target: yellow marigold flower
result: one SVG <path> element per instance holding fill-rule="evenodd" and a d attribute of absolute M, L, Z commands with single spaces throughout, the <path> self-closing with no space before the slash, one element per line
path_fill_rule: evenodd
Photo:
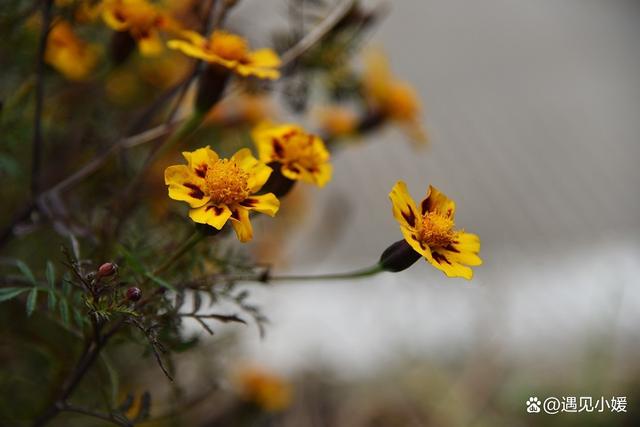
<path fill-rule="evenodd" d="M 53 26 L 47 39 L 47 44 L 45 56 L 45 61 L 61 73 L 67 78 L 71 80 L 83 80 L 87 78 L 96 65 L 98 58 L 98 48 L 94 45 L 88 43 L 77 37 L 69 23 L 65 21 L 59 21 Z"/>
<path fill-rule="evenodd" d="M 412 138 L 426 143 L 427 137 L 420 123 L 420 115 L 422 111 L 422 106 L 414 88 L 409 84 L 395 78 L 390 69 L 387 59 L 381 51 L 373 51 L 366 56 L 366 64 L 363 82 L 366 95 L 375 108 L 387 117 L 405 125 Z"/>
<path fill-rule="evenodd" d="M 462 277 L 470 280 L 473 275 L 472 269 L 467 266 L 479 266 L 482 262 L 478 255 L 480 248 L 480 240 L 477 235 L 454 229 L 455 203 L 434 187 L 430 186 L 425 198 L 421 203 L 419 210 L 409 194 L 405 182 L 399 181 L 389 194 L 393 207 L 393 215 L 399 223 L 404 238 L 413 249 L 424 257 L 427 261 L 450 277 Z"/>
<path fill-rule="evenodd" d="M 277 79 L 280 75 L 278 68 L 280 64 L 280 59 L 274 51 L 266 48 L 253 51 L 249 50 L 248 42 L 243 38 L 237 35 L 223 31 L 216 30 L 208 39 L 193 31 L 182 31 L 182 36 L 187 40 L 171 40 L 167 43 L 170 48 L 179 50 L 189 56 L 220 65 L 242 76 L 253 76 L 263 79 Z"/>
<path fill-rule="evenodd" d="M 354 111 L 348 108 L 336 105 L 321 109 L 318 113 L 318 117 L 320 128 L 328 135 L 338 137 L 350 135 L 354 133 L 358 125 L 358 116 Z"/>
<path fill-rule="evenodd" d="M 264 410 L 270 412 L 276 412 L 284 410 L 290 405 L 292 398 L 290 385 L 281 378 L 271 373 L 256 367 L 249 367 L 240 372 L 237 378 L 237 384 L 238 390 L 242 399 L 255 404 Z"/>
<path fill-rule="evenodd" d="M 169 29 L 174 25 L 170 18 L 154 5 L 144 0 L 104 0 L 102 14 L 104 20 L 107 25 L 114 30 L 120 32 L 128 31 L 134 40 L 135 39 L 142 54 L 148 56 L 153 56 L 159 54 L 164 48 L 160 34 L 160 30 L 165 29 Z"/>
<path fill-rule="evenodd" d="M 182 153 L 188 164 L 170 166 L 165 171 L 165 182 L 169 187 L 169 197 L 175 200 L 187 202 L 191 208 L 189 215 L 194 222 L 209 225 L 220 230 L 229 219 L 240 241 L 246 242 L 252 239 L 252 229 L 248 211 L 253 210 L 272 216 L 279 210 L 279 201 L 272 193 L 256 195 L 270 176 L 272 169 L 255 158 L 247 148 L 240 150 L 229 159 L 221 159 L 209 146 L 194 151 Z"/>
<path fill-rule="evenodd" d="M 275 162 L 280 163 L 282 175 L 292 180 L 299 180 L 314 184 L 320 187 L 324 186 L 331 178 L 333 168 L 329 162 L 330 155 L 323 142 L 318 136 L 306 133 L 300 126 L 289 124 L 276 125 L 264 124 L 255 128 L 252 133 L 252 137 L 258 149 L 260 159 L 266 163 Z"/>

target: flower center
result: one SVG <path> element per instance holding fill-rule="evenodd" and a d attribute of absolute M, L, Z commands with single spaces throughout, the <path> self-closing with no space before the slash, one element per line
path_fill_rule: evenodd
<path fill-rule="evenodd" d="M 313 169 L 319 161 L 316 151 L 314 149 L 314 139 L 313 135 L 297 132 L 292 132 L 294 133 L 284 135 L 282 145 L 284 149 L 282 160 L 286 162 L 295 162 L 308 169 Z"/>
<path fill-rule="evenodd" d="M 241 61 L 245 59 L 248 53 L 248 46 L 246 40 L 239 36 L 221 31 L 216 31 L 211 37 L 209 46 L 211 51 L 215 54 L 224 59 L 230 60 Z"/>
<path fill-rule="evenodd" d="M 247 198 L 250 193 L 248 184 L 249 174 L 246 172 L 234 161 L 226 159 L 220 159 L 213 165 L 208 168 L 205 177 L 205 191 L 210 197 L 212 202 L 217 205 L 222 204 L 228 205 L 239 202 Z"/>
<path fill-rule="evenodd" d="M 422 218 L 422 226 L 420 232 L 420 240 L 425 243 L 430 247 L 445 247 L 453 242 L 455 235 L 453 228 L 454 224 L 453 220 L 440 215 L 436 212 L 429 212 Z"/>

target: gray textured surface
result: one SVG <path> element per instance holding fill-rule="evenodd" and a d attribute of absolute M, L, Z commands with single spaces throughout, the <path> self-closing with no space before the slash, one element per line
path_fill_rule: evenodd
<path fill-rule="evenodd" d="M 374 38 L 385 46 L 397 74 L 416 84 L 426 106 L 425 120 L 433 142 L 430 150 L 417 154 L 398 131 L 388 130 L 369 144 L 344 151 L 335 159 L 335 179 L 324 191 L 313 191 L 315 214 L 287 248 L 299 271 L 328 272 L 368 264 L 391 242 L 401 237 L 391 214 L 387 194 L 397 179 L 405 179 L 415 197 L 421 196 L 430 182 L 458 201 L 458 225 L 482 236 L 484 263 L 471 283 L 446 279 L 436 270 L 422 264 L 401 275 L 383 275 L 372 281 L 349 284 L 288 285 L 260 296 L 273 323 L 268 340 L 256 344 L 253 333 L 246 342 L 254 357 L 288 368 L 304 365 L 317 355 L 350 371 L 392 360 L 398 353 L 418 351 L 440 358 L 464 348 L 470 352 L 479 341 L 488 341 L 507 354 L 555 358 L 582 349 L 592 338 L 611 337 L 622 358 L 634 356 L 637 344 L 640 301 L 640 168 L 640 52 L 638 48 L 640 5 L 634 1 L 559 0 L 444 0 L 436 1 L 398 1 Z M 341 231 L 325 240 L 327 218 Z"/>

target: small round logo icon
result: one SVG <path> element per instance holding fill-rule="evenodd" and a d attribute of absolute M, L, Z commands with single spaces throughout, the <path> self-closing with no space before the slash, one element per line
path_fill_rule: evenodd
<path fill-rule="evenodd" d="M 540 408 L 541 404 L 540 400 L 536 397 L 531 397 L 526 401 L 527 411 L 529 413 L 538 413 L 542 410 Z"/>

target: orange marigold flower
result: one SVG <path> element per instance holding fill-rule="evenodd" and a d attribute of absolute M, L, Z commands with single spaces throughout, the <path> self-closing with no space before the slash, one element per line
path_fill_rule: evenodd
<path fill-rule="evenodd" d="M 342 106 L 336 105 L 323 108 L 318 111 L 318 117 L 320 128 L 328 135 L 334 137 L 348 136 L 355 132 L 358 124 L 358 116 L 353 110 Z"/>
<path fill-rule="evenodd" d="M 263 79 L 277 79 L 280 75 L 278 69 L 281 61 L 277 54 L 271 49 L 261 49 L 250 52 L 247 40 L 235 34 L 224 31 L 216 30 L 208 39 L 193 31 L 184 31 L 180 33 L 185 40 L 171 40 L 167 43 L 170 48 L 179 50 L 189 56 L 222 66 L 242 76 L 253 76 Z"/>
<path fill-rule="evenodd" d="M 275 162 L 280 163 L 282 175 L 292 180 L 299 180 L 314 184 L 320 187 L 324 186 L 331 178 L 333 168 L 329 162 L 330 155 L 323 142 L 318 136 L 307 133 L 298 125 L 288 124 L 276 125 L 264 124 L 255 128 L 252 133 L 252 137 L 258 149 L 260 159 L 266 163 Z"/>
<path fill-rule="evenodd" d="M 427 137 L 420 123 L 420 116 L 422 109 L 420 101 L 414 88 L 409 84 L 395 78 L 390 69 L 387 59 L 382 52 L 372 51 L 366 57 L 366 65 L 363 80 L 365 93 L 374 109 L 378 110 L 387 117 L 406 126 L 407 131 L 412 138 L 420 142 L 427 142 Z"/>
<path fill-rule="evenodd" d="M 170 166 L 165 171 L 165 182 L 169 187 L 169 197 L 175 200 L 187 202 L 191 208 L 189 215 L 193 222 L 210 225 L 219 230 L 230 220 L 239 240 L 245 242 L 251 240 L 253 235 L 251 223 L 249 219 L 249 211 L 253 210 L 272 216 L 279 210 L 279 201 L 272 193 L 256 195 L 270 176 L 272 169 L 252 156 L 250 149 L 241 149 L 229 159 L 221 159 L 209 146 L 194 151 L 182 153 L 188 164 Z"/>
<path fill-rule="evenodd" d="M 68 21 L 59 21 L 53 26 L 47 39 L 47 44 L 45 56 L 45 61 L 61 73 L 67 78 L 71 80 L 83 80 L 87 78 L 94 68 L 98 59 L 98 48 L 94 45 L 88 43 L 77 37 Z"/>
<path fill-rule="evenodd" d="M 164 48 L 160 34 L 160 30 L 171 29 L 175 25 L 171 19 L 154 5 L 144 0 L 104 0 L 103 3 L 102 15 L 105 22 L 109 27 L 116 31 L 121 32 L 128 31 L 134 40 L 135 39 L 142 54 L 148 56 L 158 55 Z"/>
<path fill-rule="evenodd" d="M 240 372 L 237 377 L 237 387 L 240 395 L 244 400 L 252 403 L 269 412 L 277 412 L 287 408 L 290 404 L 292 399 L 290 385 L 278 376 L 257 367 L 249 367 Z"/>
<path fill-rule="evenodd" d="M 462 277 L 466 279 L 471 279 L 474 271 L 468 266 L 477 266 L 483 263 L 478 255 L 480 248 L 480 240 L 477 235 L 454 229 L 455 203 L 434 187 L 430 186 L 425 198 L 421 202 L 419 210 L 409 194 L 405 182 L 399 181 L 389 194 L 393 207 L 393 215 L 400 224 L 401 231 L 407 243 L 430 263 L 450 277 Z"/>

